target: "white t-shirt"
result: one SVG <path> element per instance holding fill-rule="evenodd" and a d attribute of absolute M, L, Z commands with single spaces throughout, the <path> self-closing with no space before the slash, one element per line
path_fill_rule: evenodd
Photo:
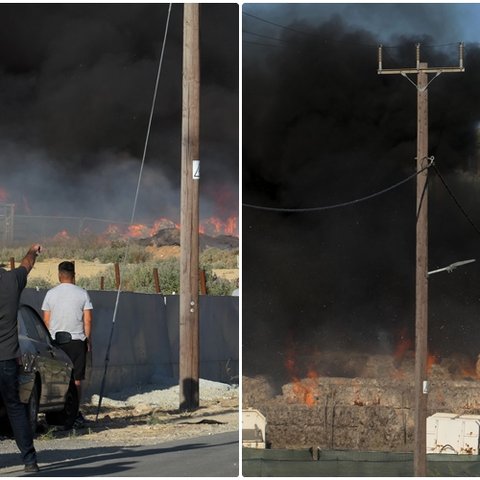
<path fill-rule="evenodd" d="M 86 336 L 84 331 L 83 314 L 84 310 L 89 310 L 94 309 L 87 291 L 82 288 L 70 283 L 62 283 L 48 291 L 42 305 L 42 311 L 51 311 L 49 329 L 50 333 L 54 339 L 56 331 L 65 331 L 70 332 L 73 340 L 85 340 Z"/>

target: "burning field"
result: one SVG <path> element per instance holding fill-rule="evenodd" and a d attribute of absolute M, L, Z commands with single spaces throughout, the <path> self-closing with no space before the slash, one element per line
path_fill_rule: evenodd
<path fill-rule="evenodd" d="M 414 408 L 414 353 L 401 344 L 394 354 L 370 354 L 340 351 L 326 351 L 301 356 L 293 349 L 287 350 L 284 361 L 285 381 L 278 382 L 267 376 L 243 377 L 243 407 L 257 408 L 267 417 L 267 443 L 273 448 L 314 448 L 384 451 L 412 451 L 414 432 L 413 412 Z M 458 354 L 443 358 L 433 355 L 429 356 L 429 380 L 428 415 L 438 412 L 448 412 L 458 414 L 480 414 L 480 373 L 473 359 Z"/>
<path fill-rule="evenodd" d="M 29 286 L 33 288 L 50 288 L 58 283 L 58 264 L 65 259 L 73 259 L 76 263 L 77 279 L 81 287 L 89 289 L 116 290 L 122 280 L 122 290 L 149 293 L 173 294 L 179 290 L 180 229 L 172 220 L 160 219 L 153 227 L 142 224 L 128 225 L 111 224 L 98 233 L 87 225 L 88 221 L 84 220 L 82 229 L 64 229 L 52 236 L 46 236 L 41 239 L 43 251 L 29 277 Z M 236 217 L 232 217 L 228 222 L 214 222 L 210 218 L 211 229 L 204 228 L 199 232 L 200 260 L 200 267 L 203 273 L 202 294 L 226 295 L 236 288 L 239 276 L 238 257 L 239 237 L 228 233 L 236 224 Z M 27 247 L 0 248 L 0 263 L 11 266 L 13 261 L 17 266 Z"/>

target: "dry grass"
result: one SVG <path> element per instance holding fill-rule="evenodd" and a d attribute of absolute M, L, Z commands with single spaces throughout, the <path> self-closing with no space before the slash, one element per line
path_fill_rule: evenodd
<path fill-rule="evenodd" d="M 42 256 L 35 265 L 32 271 L 29 275 L 29 285 L 34 287 L 35 281 L 47 282 L 52 286 L 58 285 L 58 264 L 65 260 L 74 260 L 76 267 L 76 276 L 77 280 L 95 278 L 93 277 L 107 276 L 107 270 L 112 270 L 113 263 L 102 263 L 97 259 L 92 261 L 76 258 L 47 258 Z M 151 257 L 154 262 L 167 260 L 174 257 L 179 259 L 180 255 L 180 246 L 171 246 L 155 247 L 149 246 L 144 249 Z M 233 282 L 237 281 L 239 277 L 239 268 L 213 268 L 212 273 L 219 279 L 227 280 Z M 43 288 L 46 285 L 42 284 Z"/>
<path fill-rule="evenodd" d="M 214 274 L 219 278 L 220 278 L 231 281 L 236 281 L 239 277 L 239 269 L 213 269 L 212 272 Z"/>
<path fill-rule="evenodd" d="M 43 279 L 53 284 L 58 283 L 58 264 L 64 259 L 51 258 L 36 263 L 33 269 L 29 275 L 29 279 Z M 104 272 L 107 267 L 112 264 L 103 264 L 99 262 L 94 262 L 82 260 L 75 260 L 76 274 L 77 279 L 82 277 L 87 278 L 93 277 Z"/>

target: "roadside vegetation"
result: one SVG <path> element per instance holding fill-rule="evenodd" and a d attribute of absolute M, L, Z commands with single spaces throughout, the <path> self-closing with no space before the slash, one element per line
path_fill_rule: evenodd
<path fill-rule="evenodd" d="M 91 243 L 89 246 L 75 238 L 70 241 L 51 245 L 38 257 L 37 262 L 46 262 L 51 259 L 81 260 L 103 264 L 107 264 L 105 270 L 93 276 L 77 278 L 77 284 L 88 290 L 99 290 L 102 282 L 105 290 L 116 290 L 115 283 L 115 263 L 119 263 L 122 291 L 149 293 L 155 293 L 154 269 L 158 270 L 159 283 L 162 294 L 169 295 L 179 292 L 180 261 L 178 257 L 172 256 L 162 259 L 155 258 L 152 251 L 132 242 L 128 245 L 127 261 L 125 264 L 125 257 L 127 250 L 127 244 L 123 241 L 112 241 L 109 245 Z M 232 250 L 224 250 L 216 248 L 209 248 L 200 253 L 200 269 L 205 271 L 207 294 L 212 295 L 230 295 L 237 286 L 237 281 L 228 280 L 216 275 L 213 271 L 219 269 L 238 269 L 238 249 Z M 9 268 L 11 257 L 18 263 L 23 257 L 29 246 L 0 249 L 0 263 Z M 43 278 L 36 278 L 34 287 L 39 288 L 50 288 L 56 285 Z"/>

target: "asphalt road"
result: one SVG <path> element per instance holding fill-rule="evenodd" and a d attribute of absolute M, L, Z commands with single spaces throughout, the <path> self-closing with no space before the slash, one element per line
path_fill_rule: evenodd
<path fill-rule="evenodd" d="M 39 464 L 41 471 L 37 474 L 24 475 L 22 466 L 18 465 L 19 453 L 0 454 L 0 464 L 13 466 L 0 469 L 0 475 L 7 477 L 19 476 L 64 477 L 88 476 L 143 477 L 233 477 L 239 476 L 239 435 L 237 431 L 162 443 L 155 445 L 132 447 L 106 446 L 95 446 L 79 449 L 67 449 L 45 450 L 39 453 Z M 12 465 L 15 457 L 17 466 Z"/>

